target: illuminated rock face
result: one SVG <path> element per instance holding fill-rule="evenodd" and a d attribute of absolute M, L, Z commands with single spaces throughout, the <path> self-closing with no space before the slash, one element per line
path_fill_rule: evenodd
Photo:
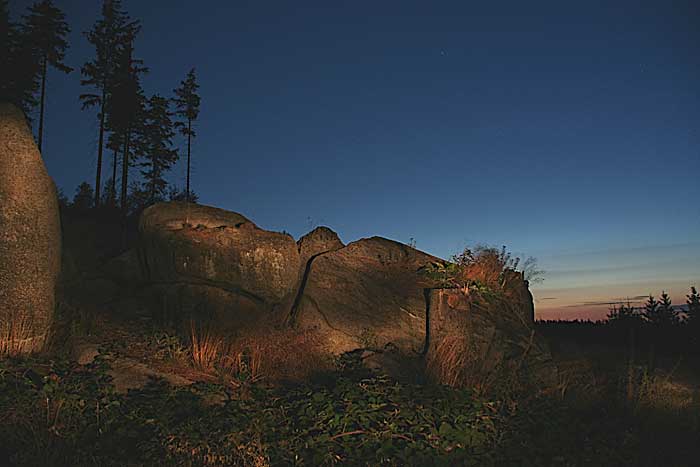
<path fill-rule="evenodd" d="M 340 239 L 336 232 L 327 227 L 318 227 L 313 230 L 299 239 L 297 243 L 300 255 L 302 267 L 306 267 L 309 260 L 318 255 L 343 248 L 345 246 Z"/>
<path fill-rule="evenodd" d="M 140 255 L 142 268 L 147 281 L 160 291 L 165 301 L 164 306 L 185 308 L 184 313 L 198 319 L 210 318 L 221 324 L 248 324 L 270 315 L 273 311 L 290 306 L 298 281 L 300 261 L 296 243 L 290 235 L 262 230 L 240 214 L 202 205 L 183 203 L 160 203 L 146 209 L 140 219 Z M 178 314 L 183 311 L 171 310 Z"/>
<path fill-rule="evenodd" d="M 519 272 L 509 270 L 503 300 L 473 302 L 458 289 L 432 290 L 429 295 L 429 335 L 427 341 L 427 355 L 428 367 L 439 382 L 454 385 L 494 387 L 515 377 L 522 383 L 529 383 L 535 386 L 553 383 L 556 373 L 547 344 L 543 338 L 535 332 L 531 311 L 533 306 L 527 283 Z M 451 357 L 456 354 L 463 356 L 461 367 L 453 367 Z"/>
<path fill-rule="evenodd" d="M 383 347 L 390 342 L 404 352 L 417 353 L 423 350 L 425 335 L 425 300 L 419 270 L 427 264 L 439 259 L 400 243 L 379 237 L 373 237 L 354 242 L 341 249 L 316 256 L 310 267 L 306 283 L 292 312 L 295 324 L 301 327 L 317 329 L 331 352 L 336 354 L 363 347 Z"/>
<path fill-rule="evenodd" d="M 49 176 L 22 113 L 13 105 L 1 103 L 0 108 L 0 337 L 14 351 L 23 353 L 41 349 L 52 321 L 55 307 L 55 290 L 61 265 L 61 233 L 56 188 Z"/>
<path fill-rule="evenodd" d="M 216 330 L 233 330 L 243 334 L 248 325 L 268 324 L 264 318 L 314 332 L 330 354 L 339 354 L 361 348 L 382 349 L 390 345 L 405 355 L 435 354 L 435 346 L 455 332 L 475 346 L 472 353 L 487 362 L 497 364 L 513 360 L 523 348 L 529 362 L 548 357 L 548 352 L 537 347 L 541 341 L 533 337 L 534 323 L 532 297 L 521 273 L 506 271 L 503 299 L 506 309 L 486 311 L 466 306 L 458 290 L 438 292 L 430 288 L 434 286 L 420 271 L 426 266 L 444 261 L 407 245 L 379 237 L 366 238 L 344 246 L 335 232 L 325 227 L 316 229 L 295 242 L 289 235 L 261 230 L 242 215 L 206 206 L 182 203 L 161 203 L 146 209 L 141 217 L 139 259 L 143 276 L 161 299 L 165 313 L 201 321 L 210 320 Z"/>

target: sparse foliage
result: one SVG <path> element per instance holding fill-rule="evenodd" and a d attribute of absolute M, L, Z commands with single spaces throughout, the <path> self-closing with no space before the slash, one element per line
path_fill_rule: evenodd
<path fill-rule="evenodd" d="M 478 246 L 474 249 L 466 248 L 459 254 L 452 257 L 450 262 L 434 263 L 423 269 L 422 273 L 439 288 L 461 288 L 467 295 L 471 291 L 482 294 L 499 293 L 505 287 L 509 271 L 529 272 L 531 278 L 537 280 L 543 272 L 537 268 L 535 259 L 531 257 L 522 263 L 519 257 L 515 257 L 503 247 L 500 250 L 492 247 Z"/>

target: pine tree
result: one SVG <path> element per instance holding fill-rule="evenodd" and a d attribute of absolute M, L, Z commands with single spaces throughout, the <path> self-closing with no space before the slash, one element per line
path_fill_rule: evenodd
<path fill-rule="evenodd" d="M 9 11 L 6 0 L 0 0 L 0 64 L 2 64 L 2 71 L 0 75 L 0 100 L 14 104 L 23 111 L 28 122 L 31 123 L 29 116 L 32 110 L 38 104 L 35 95 L 39 88 L 37 61 L 34 56 L 36 52 L 24 36 L 25 30 L 14 23 L 10 21 Z"/>
<path fill-rule="evenodd" d="M 109 107 L 109 116 L 108 125 L 111 131 L 116 134 L 115 140 L 123 144 L 120 149 L 122 166 L 121 177 L 121 208 L 124 216 L 128 215 L 128 179 L 129 169 L 133 164 L 133 160 L 136 155 L 136 147 L 135 132 L 141 127 L 144 116 L 144 97 L 140 82 L 140 75 L 148 70 L 142 66 L 142 61 L 133 58 L 133 37 L 131 37 L 124 49 L 120 51 L 114 78 L 114 83 L 111 94 L 111 103 Z"/>
<path fill-rule="evenodd" d="M 116 194 L 112 191 L 116 188 L 110 176 L 105 182 L 103 186 L 101 204 L 103 206 L 114 207 L 115 205 L 114 203 L 116 199 Z"/>
<path fill-rule="evenodd" d="M 104 143 L 109 102 L 112 95 L 118 63 L 118 58 L 140 29 L 138 21 L 132 21 L 126 13 L 121 10 L 121 0 L 105 0 L 102 7 L 102 15 L 90 31 L 84 33 L 89 42 L 95 47 L 95 55 L 94 59 L 85 63 L 81 69 L 82 76 L 81 85 L 91 88 L 96 92 L 81 94 L 80 98 L 83 103 L 83 109 L 94 107 L 98 107 L 99 130 L 96 175 L 95 206 L 99 205 Z M 116 179 L 113 173 L 112 181 Z"/>
<path fill-rule="evenodd" d="M 608 322 L 610 323 L 615 322 L 620 318 L 620 315 L 619 310 L 617 306 L 613 304 L 610 307 L 606 317 Z"/>
<path fill-rule="evenodd" d="M 180 87 L 174 90 L 175 96 L 174 101 L 176 108 L 175 115 L 180 118 L 175 124 L 182 134 L 187 137 L 187 161 L 186 184 L 185 190 L 187 202 L 190 198 L 191 148 L 192 139 L 197 135 L 193 128 L 193 122 L 198 118 L 201 99 L 197 92 L 199 85 L 197 84 L 195 70 L 193 67 L 188 73 L 185 79 L 181 83 Z"/>
<path fill-rule="evenodd" d="M 14 25 L 11 23 L 9 15 L 9 9 L 7 4 L 7 0 L 0 0 L 0 62 L 3 66 L 4 71 L 2 75 L 2 81 L 0 81 L 0 90 L 3 92 L 2 97 L 4 98 L 5 91 L 7 84 L 9 70 L 6 68 L 9 64 L 12 50 L 12 43 L 14 39 Z"/>
<path fill-rule="evenodd" d="M 108 203 L 113 206 L 116 206 L 117 194 L 116 186 L 118 173 L 117 169 L 119 161 L 119 153 L 124 144 L 123 138 L 121 133 L 112 131 L 109 135 L 106 147 L 112 151 L 112 173 L 109 180 L 110 182 L 107 189 L 112 197 L 108 199 Z"/>
<path fill-rule="evenodd" d="M 84 211 L 89 209 L 92 205 L 94 194 L 93 188 L 90 184 L 86 182 L 82 182 L 77 188 L 73 200 L 71 207 L 76 210 L 80 211 Z"/>
<path fill-rule="evenodd" d="M 632 305 L 628 298 L 627 303 L 620 303 L 619 307 L 613 304 L 609 310 L 607 317 L 608 321 L 613 322 L 621 322 L 628 323 L 637 322 L 640 317 L 640 310 Z"/>
<path fill-rule="evenodd" d="M 659 307 L 660 323 L 666 325 L 674 324 L 678 322 L 678 312 L 674 308 L 671 300 L 668 294 L 663 290 L 659 302 Z"/>
<path fill-rule="evenodd" d="M 53 4 L 52 0 L 43 0 L 29 7 L 29 14 L 23 17 L 24 38 L 34 50 L 33 55 L 37 62 L 41 84 L 40 97 L 40 109 L 38 135 L 38 150 L 42 150 L 44 122 L 44 114 L 46 95 L 46 84 L 49 65 L 65 73 L 70 73 L 72 69 L 63 63 L 68 45 L 66 37 L 70 30 L 66 22 L 64 13 Z"/>
<path fill-rule="evenodd" d="M 164 175 L 178 159 L 177 151 L 172 147 L 172 139 L 175 133 L 173 127 L 168 99 L 156 94 L 147 101 L 144 113 L 144 122 L 138 134 L 139 138 L 142 162 L 138 165 L 142 168 L 141 173 L 144 178 L 143 191 L 148 194 L 148 203 L 152 204 L 165 199 L 167 184 Z"/>
<path fill-rule="evenodd" d="M 688 323 L 691 325 L 696 326 L 700 325 L 700 295 L 693 285 L 691 288 L 691 293 L 686 296 Z"/>
<path fill-rule="evenodd" d="M 659 310 L 659 303 L 652 294 L 650 294 L 644 306 L 643 315 L 646 321 L 653 324 L 659 324 L 661 321 Z"/>
<path fill-rule="evenodd" d="M 177 201 L 181 202 L 185 201 L 191 203 L 197 203 L 199 198 L 197 194 L 193 191 L 187 192 L 183 189 L 181 190 L 174 186 L 170 186 L 168 194 L 168 201 Z"/>

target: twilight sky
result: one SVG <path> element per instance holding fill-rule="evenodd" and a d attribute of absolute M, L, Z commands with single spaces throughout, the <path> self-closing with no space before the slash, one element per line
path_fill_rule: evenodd
<path fill-rule="evenodd" d="M 265 229 L 289 231 L 297 238 L 315 225 L 329 225 L 347 242 L 376 234 L 408 243 L 413 237 L 418 248 L 445 258 L 473 244 L 506 245 L 517 254 L 536 257 L 546 273 L 544 282 L 533 286 L 538 318 L 602 318 L 610 302 L 668 290 L 678 304 L 692 285 L 700 286 L 700 5 L 697 1 L 490 1 L 223 1 L 123 0 L 128 13 L 142 21 L 143 31 L 136 44 L 136 53 L 152 71 L 142 80 L 147 93 L 170 94 L 191 66 L 198 69 L 203 106 L 193 150 L 193 186 L 201 202 L 242 213 Z M 79 72 L 66 76 L 53 70 L 49 78 L 44 157 L 51 175 L 70 197 L 81 180 L 94 181 L 97 139 L 96 113 L 79 109 Z M 82 35 L 97 18 L 101 2 L 94 0 L 56 0 L 73 29 L 66 63 L 78 69 L 93 52 Z M 30 0 L 9 0 L 13 16 L 23 13 Z M 170 179 L 183 185 L 184 168 L 178 165 Z"/>

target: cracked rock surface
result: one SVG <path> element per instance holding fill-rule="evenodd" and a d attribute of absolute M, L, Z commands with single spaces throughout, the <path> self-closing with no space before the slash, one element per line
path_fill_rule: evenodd
<path fill-rule="evenodd" d="M 195 316 L 199 319 L 213 319 L 219 324 L 229 324 L 235 327 L 243 322 L 250 323 L 269 315 L 272 311 L 287 306 L 293 299 L 297 285 L 300 260 L 296 243 L 291 235 L 263 230 L 240 214 L 208 206 L 186 203 L 172 202 L 157 204 L 146 209 L 140 219 L 140 259 L 145 278 L 162 295 L 165 307 L 178 307 L 175 313 Z"/>
<path fill-rule="evenodd" d="M 439 259 L 401 243 L 379 237 L 372 237 L 354 242 L 341 249 L 322 254 L 315 258 L 309 269 L 307 281 L 294 314 L 294 321 L 298 326 L 318 329 L 330 350 L 336 354 L 362 347 L 382 347 L 391 342 L 404 352 L 420 352 L 424 344 L 425 334 L 425 303 L 422 280 L 417 271 L 429 263 Z"/>

